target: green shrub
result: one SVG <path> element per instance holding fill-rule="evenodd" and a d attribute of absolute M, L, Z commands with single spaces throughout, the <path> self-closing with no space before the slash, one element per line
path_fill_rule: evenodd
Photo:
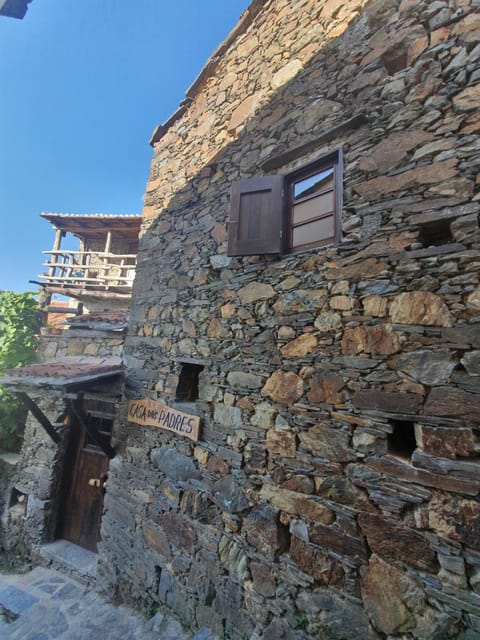
<path fill-rule="evenodd" d="M 37 337 L 40 319 L 37 302 L 32 292 L 16 293 L 0 289 L 0 376 L 7 369 L 26 365 L 34 361 L 37 344 Z M 26 411 L 19 401 L 4 388 L 0 386 L 0 449 L 7 450 L 15 450 L 20 446 Z"/>

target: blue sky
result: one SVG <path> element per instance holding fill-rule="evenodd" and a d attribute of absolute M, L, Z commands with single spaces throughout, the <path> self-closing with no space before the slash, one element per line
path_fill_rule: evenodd
<path fill-rule="evenodd" d="M 43 211 L 77 213 L 140 213 L 152 152 L 148 141 L 155 126 L 163 122 L 176 110 L 186 91 L 218 44 L 226 37 L 249 4 L 248 0 L 42 0 L 33 0 L 23 21 L 0 16 L 0 289 L 19 291 L 36 289 L 28 281 L 42 272 L 42 250 L 51 249 L 54 229 L 38 215 Z"/>

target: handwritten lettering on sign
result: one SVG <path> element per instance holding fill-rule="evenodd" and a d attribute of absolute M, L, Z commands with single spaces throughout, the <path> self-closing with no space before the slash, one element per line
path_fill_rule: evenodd
<path fill-rule="evenodd" d="M 130 401 L 128 407 L 128 421 L 144 426 L 152 426 L 168 430 L 182 435 L 197 442 L 199 436 L 200 418 L 168 407 L 160 403 L 154 401 L 148 398 Z"/>

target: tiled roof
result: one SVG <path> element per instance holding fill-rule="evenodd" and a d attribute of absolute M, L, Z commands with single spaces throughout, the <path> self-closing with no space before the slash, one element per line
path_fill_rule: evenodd
<path fill-rule="evenodd" d="M 72 387 L 78 388 L 84 385 L 106 378 L 117 376 L 123 373 L 124 368 L 120 358 L 97 358 L 81 357 L 68 357 L 47 363 L 30 365 L 8 370 L 0 377 L 0 383 L 15 390 L 29 388 L 47 388 L 65 391 Z"/>

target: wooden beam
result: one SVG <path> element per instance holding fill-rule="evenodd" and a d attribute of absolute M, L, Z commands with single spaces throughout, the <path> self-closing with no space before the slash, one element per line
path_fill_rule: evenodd
<path fill-rule="evenodd" d="M 132 288 L 132 280 L 124 276 L 115 277 L 111 276 L 103 276 L 95 278 L 91 277 L 82 277 L 54 276 L 52 277 L 41 274 L 39 276 L 50 282 L 60 284 L 58 285 L 67 284 L 74 286 L 83 284 L 88 286 L 89 284 L 100 287 L 108 287 L 110 282 L 114 287 L 125 288 Z M 117 281 L 122 281 L 121 283 Z"/>
<path fill-rule="evenodd" d="M 65 236 L 65 232 L 59 229 L 57 229 L 55 235 L 55 237 L 52 251 L 58 251 L 60 250 L 62 238 Z M 55 266 L 52 265 L 50 268 L 49 275 L 52 276 L 55 274 Z"/>
<path fill-rule="evenodd" d="M 61 442 L 61 438 L 54 428 L 50 421 L 47 417 L 33 400 L 24 392 L 17 392 L 16 394 L 19 399 L 27 408 L 37 420 L 56 444 L 58 444 Z"/>
<path fill-rule="evenodd" d="M 46 310 L 50 313 L 54 314 L 56 313 L 67 314 L 80 315 L 79 311 L 78 310 L 78 306 L 74 308 L 75 307 L 66 307 L 48 306 Z"/>
<path fill-rule="evenodd" d="M 108 300 L 123 300 L 127 302 L 131 300 L 131 292 L 116 291 L 120 288 L 130 291 L 132 286 L 115 286 L 109 290 L 102 290 L 106 287 L 97 286 L 88 288 L 66 284 L 65 285 L 45 282 L 47 283 L 38 283 L 47 291 L 51 293 L 57 293 L 61 295 L 69 296 L 75 298 L 86 297 Z"/>
<path fill-rule="evenodd" d="M 57 251 L 60 250 L 61 246 L 61 242 L 64 236 L 65 236 L 65 232 L 59 229 L 56 230 L 56 231 L 53 248 L 53 251 Z"/>
<path fill-rule="evenodd" d="M 99 448 L 111 459 L 115 457 L 115 451 L 109 444 L 103 441 L 96 429 L 92 428 L 84 411 L 83 408 L 81 399 L 77 400 L 69 400 L 69 405 L 73 414 L 81 426 L 87 433 Z"/>
<path fill-rule="evenodd" d="M 132 254 L 106 253 L 98 251 L 72 250 L 62 250 L 55 251 L 57 250 L 42 251 L 41 254 L 58 255 L 62 256 L 64 255 L 77 256 L 75 255 L 84 256 L 93 256 L 101 258 L 104 257 L 116 258 L 127 259 L 136 259 L 137 254 L 133 253 Z"/>

